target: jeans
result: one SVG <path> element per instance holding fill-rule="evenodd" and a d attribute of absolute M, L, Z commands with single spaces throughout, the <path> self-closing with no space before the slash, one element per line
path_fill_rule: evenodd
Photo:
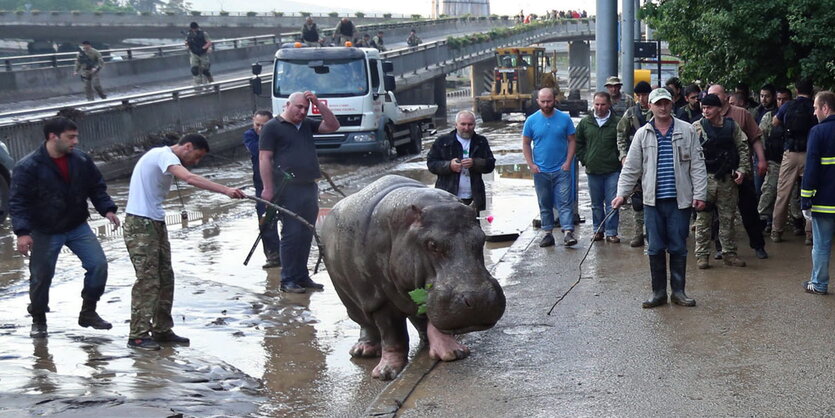
<path fill-rule="evenodd" d="M 277 224 L 278 216 L 274 216 L 272 222 L 268 225 L 264 225 L 260 227 L 262 236 L 262 245 L 267 261 L 273 261 L 279 259 L 280 243 L 280 238 L 278 232 L 278 226 Z M 259 202 L 256 205 L 256 210 L 260 226 L 261 219 L 266 212 L 266 205 Z M 263 185 L 258 181 L 255 185 L 255 196 L 260 197 L 263 190 Z"/>
<path fill-rule="evenodd" d="M 88 224 L 84 222 L 72 230 L 59 234 L 45 234 L 35 231 L 31 234 L 33 241 L 29 266 L 30 274 L 30 304 L 27 310 L 32 314 L 41 314 L 49 311 L 49 290 L 54 273 L 58 257 L 64 244 L 80 259 L 85 270 L 84 285 L 81 293 L 82 299 L 97 302 L 103 293 L 106 285 L 108 268 L 106 257 L 95 235 Z"/>
<path fill-rule="evenodd" d="M 559 170 L 555 172 L 547 173 L 542 172 L 534 174 L 534 184 L 540 211 L 541 229 L 545 231 L 552 231 L 555 223 L 553 209 L 557 209 L 562 230 L 567 231 L 573 231 L 573 179 L 571 171 Z"/>
<path fill-rule="evenodd" d="M 608 174 L 587 174 L 593 219 L 593 227 L 595 232 L 599 230 L 600 225 L 606 214 L 612 212 L 611 202 L 616 196 L 618 182 L 620 171 L 616 171 Z M 605 236 L 618 236 L 619 211 L 615 210 L 604 226 Z"/>
<path fill-rule="evenodd" d="M 282 222 L 280 249 L 280 255 L 282 264 L 281 277 L 281 283 L 301 283 L 310 278 L 307 265 L 313 237 L 313 231 L 305 225 L 292 217 L 282 214 L 280 218 Z M 318 214 L 318 185 L 314 183 L 305 183 L 303 184 L 287 184 L 284 191 L 279 198 L 277 204 L 305 219 L 310 225 L 315 225 Z"/>
<path fill-rule="evenodd" d="M 835 234 L 835 217 L 826 215 L 820 216 L 813 215 L 812 222 L 813 243 L 812 254 L 812 265 L 811 281 L 817 290 L 823 291 L 827 290 L 829 279 L 829 266 L 833 234 Z"/>
<path fill-rule="evenodd" d="M 656 199 L 655 206 L 644 205 L 645 224 L 648 236 L 648 255 L 652 256 L 661 254 L 665 251 L 671 255 L 682 256 L 687 256 L 686 240 L 690 231 L 689 224 L 692 208 L 679 209 L 675 198 L 669 199 Z"/>

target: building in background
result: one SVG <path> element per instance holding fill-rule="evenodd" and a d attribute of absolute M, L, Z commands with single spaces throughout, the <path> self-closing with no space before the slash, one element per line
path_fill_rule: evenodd
<path fill-rule="evenodd" d="M 443 15 L 453 17 L 464 16 L 468 14 L 474 16 L 490 16 L 490 7 L 489 0 L 432 0 L 432 7 L 431 18 L 437 18 Z"/>

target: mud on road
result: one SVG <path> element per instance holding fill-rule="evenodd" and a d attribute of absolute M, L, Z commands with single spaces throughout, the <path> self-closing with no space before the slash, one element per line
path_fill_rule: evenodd
<path fill-rule="evenodd" d="M 196 416 L 359 416 L 386 384 L 369 378 L 377 359 L 352 359 L 347 352 L 359 335 L 359 327 L 349 320 L 324 271 L 313 279 L 326 285 L 325 291 L 300 296 L 279 292 L 280 269 L 261 270 L 265 260 L 260 247 L 247 267 L 241 265 L 258 232 L 253 204 L 235 200 L 180 184 L 189 221 L 180 222 L 181 203 L 174 187 L 165 204 L 176 282 L 174 309 L 175 331 L 192 339 L 190 347 L 165 347 L 161 352 L 142 352 L 126 348 L 130 307 L 130 291 L 135 277 L 120 231 L 96 215 L 90 223 L 99 236 L 109 262 L 109 280 L 97 311 L 115 327 L 107 332 L 81 328 L 76 324 L 84 269 L 67 249 L 60 256 L 50 292 L 49 338 L 36 341 L 29 337 L 27 260 L 14 252 L 14 239 L 7 222 L 0 231 L 0 415 L 166 416 L 175 413 Z M 497 159 L 497 170 L 487 177 L 488 211 L 495 219 L 492 224 L 482 221 L 488 235 L 523 231 L 537 212 L 533 187 L 520 148 L 521 119 L 481 127 L 479 131 L 488 136 Z M 380 162 L 364 158 L 321 158 L 322 166 L 348 195 L 386 173 L 405 175 L 432 186 L 435 177 L 426 170 L 425 154 L 435 137 L 428 137 L 421 155 Z M 251 186 L 251 171 L 244 148 L 193 171 L 220 183 L 240 188 Z M 126 203 L 128 180 L 109 182 L 109 192 L 121 209 Z M 494 265 L 504 254 L 509 243 L 490 243 L 485 250 L 487 265 Z M 341 197 L 325 182 L 321 182 L 320 208 L 330 208 Z M 496 276 L 503 284 L 510 280 L 511 271 L 497 271 Z M 312 271 L 318 255 L 315 246 L 308 264 Z M 413 354 L 418 335 L 411 329 Z"/>

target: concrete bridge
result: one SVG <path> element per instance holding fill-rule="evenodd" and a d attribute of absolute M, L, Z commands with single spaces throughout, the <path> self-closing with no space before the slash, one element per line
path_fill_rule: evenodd
<path fill-rule="evenodd" d="M 250 93 L 248 76 L 240 79 L 214 83 L 210 93 L 195 93 L 193 86 L 80 105 L 87 114 L 80 122 L 83 137 L 83 147 L 101 161 L 113 160 L 115 164 L 124 164 L 122 156 L 140 146 L 162 142 L 169 131 L 178 134 L 189 130 L 215 133 L 213 141 L 223 142 L 228 137 L 228 146 L 238 145 L 242 128 L 255 108 L 270 108 L 270 97 L 255 97 Z M 397 99 L 404 104 L 438 103 L 440 112 L 445 112 L 446 102 L 444 80 L 447 73 L 472 66 L 475 75 L 493 65 L 495 47 L 518 46 L 557 41 L 566 41 L 586 48 L 570 48 L 572 62 L 585 62 L 587 72 L 590 59 L 587 41 L 594 38 L 595 21 L 590 19 L 553 22 L 505 37 L 461 46 L 451 45 L 445 40 L 423 44 L 415 48 L 404 48 L 383 53 L 383 57 L 393 63 L 397 84 Z M 7 143 L 13 156 L 19 158 L 35 148 L 41 141 L 42 120 L 55 114 L 60 108 L 52 107 L 0 114 L 0 139 Z M 482 77 L 472 77 L 474 94 L 483 90 Z M 223 145 L 216 144 L 212 147 L 222 149 Z M 263 81 L 267 86 L 270 80 L 266 77 Z"/>
<path fill-rule="evenodd" d="M 132 38 L 165 39 L 180 38 L 180 30 L 187 30 L 189 22 L 196 21 L 217 39 L 281 33 L 300 30 L 306 18 L 298 13 L 289 13 L 279 16 L 271 13 L 236 12 L 222 15 L 218 12 L 192 14 L 170 14 L 106 13 L 60 11 L 21 12 L 5 11 L 0 14 L 0 39 L 28 39 L 78 43 L 85 40 L 109 43 L 116 43 Z M 422 23 L 402 15 L 383 16 L 368 14 L 361 18 L 351 15 L 330 16 L 326 14 L 311 14 L 321 30 L 335 27 L 341 17 L 348 17 L 357 25 L 369 25 L 412 22 L 419 27 Z"/>

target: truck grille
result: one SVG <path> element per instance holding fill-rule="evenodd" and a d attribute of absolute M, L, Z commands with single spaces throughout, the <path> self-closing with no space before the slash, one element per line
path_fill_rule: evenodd
<path fill-rule="evenodd" d="M 336 115 L 336 117 L 342 127 L 347 127 L 360 126 L 362 122 L 362 114 L 353 114 L 351 115 Z M 321 116 L 307 116 L 310 118 L 316 120 L 321 121 Z"/>

